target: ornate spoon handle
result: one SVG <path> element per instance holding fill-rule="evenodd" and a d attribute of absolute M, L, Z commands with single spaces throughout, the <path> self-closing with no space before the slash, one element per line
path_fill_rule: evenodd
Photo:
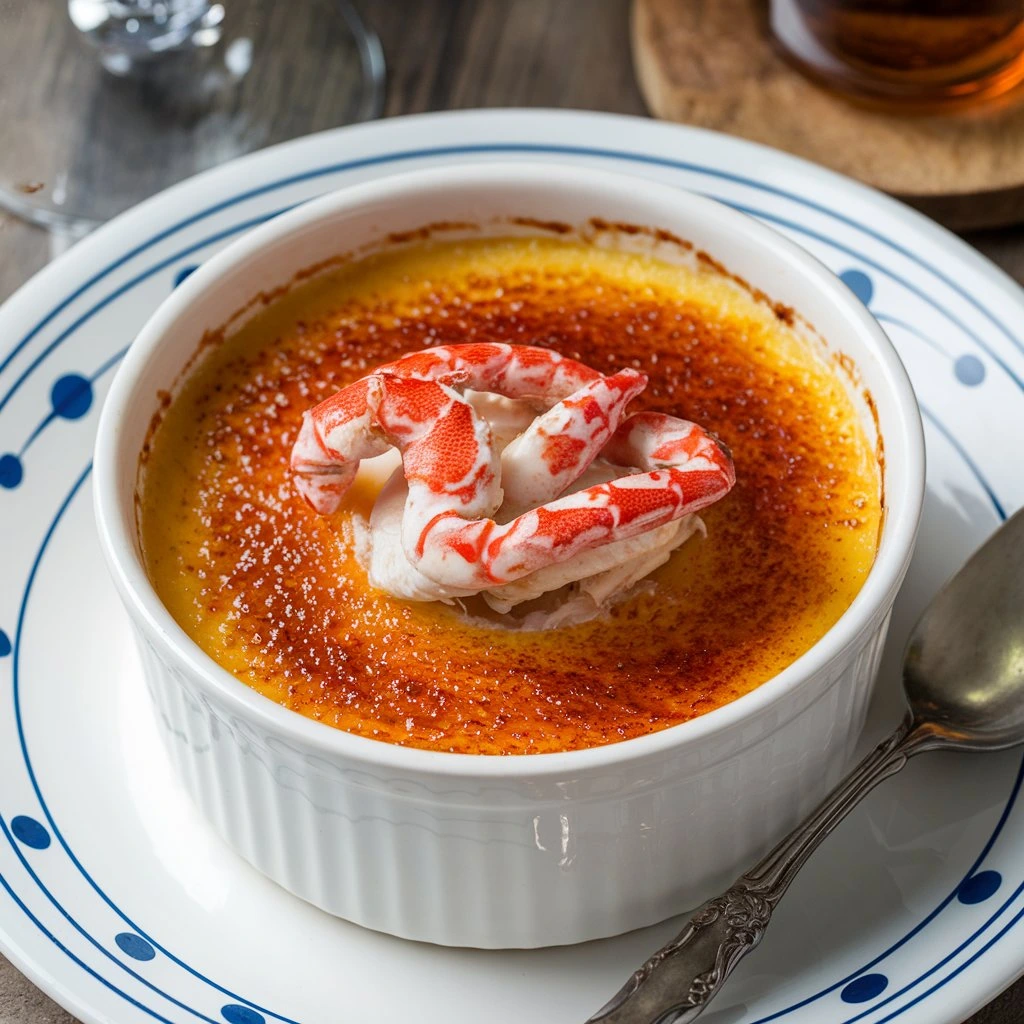
<path fill-rule="evenodd" d="M 679 935 L 651 956 L 588 1024 L 686 1024 L 696 1019 L 721 988 L 739 961 L 759 944 L 775 908 L 795 876 L 816 848 L 856 804 L 879 782 L 899 771 L 913 754 L 938 744 L 926 727 L 917 727 L 909 715 L 898 729 L 870 753 L 799 827 L 787 836 L 752 869 L 740 877 L 726 892 L 702 905 Z"/>

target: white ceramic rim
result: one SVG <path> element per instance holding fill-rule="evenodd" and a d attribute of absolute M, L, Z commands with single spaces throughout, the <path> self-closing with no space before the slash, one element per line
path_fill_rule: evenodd
<path fill-rule="evenodd" d="M 339 756 L 368 765 L 440 777 L 521 778 L 563 776 L 658 755 L 681 744 L 706 739 L 752 718 L 815 679 L 867 630 L 873 616 L 892 602 L 912 555 L 924 497 L 925 455 L 923 428 L 916 396 L 897 351 L 869 311 L 827 267 L 801 247 L 750 216 L 687 190 L 618 172 L 527 161 L 506 161 L 422 169 L 349 186 L 309 201 L 249 231 L 203 263 L 163 301 L 134 340 L 114 378 L 101 413 L 94 454 L 94 499 L 100 543 L 122 599 L 165 648 L 163 654 L 182 664 L 215 697 L 226 701 L 243 717 L 326 756 Z M 900 445 L 907 468 L 901 480 L 885 479 L 885 519 L 880 548 L 865 583 L 847 610 L 822 638 L 786 668 L 745 695 L 689 721 L 639 737 L 580 750 L 514 756 L 463 754 L 400 746 L 359 736 L 313 721 L 261 695 L 219 665 L 184 632 L 160 601 L 136 552 L 134 541 L 119 510 L 116 467 L 121 416 L 138 400 L 151 405 L 155 396 L 137 394 L 137 386 L 149 357 L 187 306 L 242 257 L 330 215 L 370 201 L 381 202 L 434 184 L 455 187 L 459 177 L 483 184 L 508 181 L 509 176 L 572 188 L 585 178 L 597 186 L 640 188 L 669 205 L 683 203 L 741 229 L 769 255 L 796 268 L 804 279 L 842 309 L 852 331 L 859 331 L 877 356 L 898 412 L 898 421 L 883 432 L 885 448 Z"/>

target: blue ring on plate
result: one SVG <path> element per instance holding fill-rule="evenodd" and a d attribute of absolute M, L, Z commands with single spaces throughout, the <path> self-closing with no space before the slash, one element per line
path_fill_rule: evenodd
<path fill-rule="evenodd" d="M 449 155 L 477 152 L 537 152 L 558 153 L 572 155 L 593 155 L 630 160 L 637 162 L 662 165 L 687 170 L 692 170 L 706 175 L 740 182 L 759 190 L 780 195 L 810 208 L 816 209 L 839 221 L 844 222 L 876 238 L 894 250 L 902 253 L 943 281 L 966 299 L 980 311 L 1017 347 L 1021 347 L 1019 341 L 1008 331 L 1006 327 L 989 312 L 976 300 L 953 282 L 913 254 L 880 235 L 815 203 L 760 183 L 711 168 L 666 159 L 615 151 L 591 149 L 583 147 L 551 146 L 543 146 L 524 144 L 488 145 L 461 147 L 443 147 L 433 150 L 411 151 L 358 161 L 322 168 L 273 183 L 234 197 L 191 217 L 154 237 L 123 256 L 88 281 L 51 311 L 15 348 L 0 365 L 0 372 L 11 360 L 31 339 L 35 334 L 78 296 L 116 267 L 123 264 L 153 244 L 212 213 L 252 197 L 295 182 L 359 167 L 431 155 Z M 822 242 L 859 259 L 866 264 L 874 267 L 887 276 L 899 281 L 925 301 L 929 303 L 967 334 L 1003 368 L 1011 378 L 1021 385 L 1019 378 L 993 353 L 950 313 L 942 308 L 918 289 L 901 280 L 899 276 L 887 270 L 864 256 L 821 235 L 776 215 L 754 210 L 748 207 L 726 203 L 766 219 L 775 221 L 793 229 L 816 238 Z M 32 783 L 43 806 L 44 811 L 65 851 L 79 870 L 105 902 L 126 922 L 131 923 L 127 917 L 114 905 L 77 860 L 57 829 L 43 800 L 34 776 L 21 730 L 20 711 L 16 706 L 19 730 L 26 766 Z M 15 389 L 25 380 L 51 351 L 55 350 L 64 339 L 94 313 L 124 292 L 155 272 L 157 268 L 152 268 L 149 272 L 137 277 L 110 295 L 72 325 L 57 342 L 50 345 L 21 376 L 15 385 Z M 1002 816 L 974 868 L 976 868 L 988 853 L 1005 823 L 1020 787 L 1021 775 L 1019 775 Z M 882 954 L 869 967 L 888 956 L 919 931 L 942 910 L 955 895 L 954 893 L 900 941 Z M 211 244 L 245 228 L 264 221 L 275 214 L 257 218 L 207 239 L 198 245 L 190 248 L 190 252 Z M 817 999 L 857 976 L 853 975 L 848 978 L 825 990 L 768 1018 L 763 1018 L 761 1022 L 774 1019 Z M 154 943 L 169 958 L 194 976 L 206 982 L 220 991 L 232 994 L 198 972 Z M 917 981 L 922 980 L 943 964 L 941 962 L 924 975 L 920 976 Z M 983 926 L 983 930 L 1004 910 L 1006 905 Z M 992 490 L 986 483 L 981 482 L 988 495 L 993 496 Z M 15 639 L 15 677 L 17 672 L 17 638 Z M 67 916 L 66 911 L 47 893 L 52 902 Z M 282 1022 L 290 1019 L 265 1011 Z M 140 1005 L 125 993 L 119 993 L 136 1005 Z M 113 366 L 119 355 L 107 362 Z M 8 394 L 0 404 L 0 408 L 7 402 Z M 209 1020 L 195 1011 L 190 1011 L 205 1020 Z M 75 491 L 84 479 L 84 475 L 76 485 Z M 56 525 L 56 519 L 51 526 L 50 534 Z M 24 910 L 24 905 L 11 893 Z M 165 261 L 159 268 L 166 266 L 169 261 Z M 979 932 L 966 942 L 973 941 Z M 68 955 L 77 960 L 68 950 Z M 41 548 L 37 561 L 43 552 Z M 21 622 L 19 617 L 19 636 Z M 960 449 L 961 456 L 966 454 Z M 180 259 L 180 253 L 174 259 Z M 970 467 L 976 473 L 976 467 Z M 68 496 L 68 503 L 73 495 Z M 867 968 L 862 968 L 858 975 Z M 998 503 L 995 508 L 1000 511 Z M 91 936 L 87 936 L 95 943 Z M 22 610 L 24 613 L 24 600 Z M 39 880 L 35 879 L 40 886 Z"/>
<path fill-rule="evenodd" d="M 604 148 L 522 143 L 485 144 L 442 147 L 403 151 L 325 166 L 277 180 L 222 201 L 167 228 L 122 256 L 92 277 L 62 301 L 19 341 L 0 363 L 0 374 L 38 332 L 73 301 L 110 272 L 159 242 L 213 214 L 245 201 L 289 185 L 347 171 L 428 157 L 485 153 L 529 153 L 595 157 L 658 166 L 705 175 L 747 186 L 761 192 L 776 195 L 821 213 L 873 238 L 923 268 L 958 294 L 993 324 L 1015 348 L 1024 351 L 1024 344 L 971 293 L 920 257 L 878 232 L 806 198 L 737 174 L 684 161 Z M 1024 382 L 963 323 L 919 289 L 866 256 L 843 249 L 902 285 L 935 308 L 976 343 L 1024 390 Z M 0 410 L 40 362 L 95 311 L 98 306 L 77 320 L 52 342 L 16 381 L 12 389 L 0 399 Z M 776 215 L 762 214 L 765 218 L 815 236 L 828 245 L 834 242 Z M 202 246 L 191 246 L 160 264 L 160 269 L 166 268 Z M 104 306 L 143 278 L 134 278 L 102 301 Z M 206 240 L 207 245 L 234 232 L 228 230 Z M 719 201 L 744 211 L 744 206 L 723 199 Z M 266 216 L 249 221 L 250 227 L 265 220 Z"/>

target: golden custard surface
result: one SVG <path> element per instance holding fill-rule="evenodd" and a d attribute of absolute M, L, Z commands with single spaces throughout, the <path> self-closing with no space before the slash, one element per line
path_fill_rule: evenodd
<path fill-rule="evenodd" d="M 873 562 L 881 519 L 878 460 L 836 370 L 776 312 L 707 265 L 680 267 L 656 259 L 563 240 L 504 239 L 454 243 L 428 242 L 342 266 L 271 303 L 227 341 L 210 346 L 152 434 L 144 462 L 140 524 L 148 572 L 162 600 L 183 629 L 216 661 L 264 695 L 312 718 L 361 735 L 429 749 L 486 754 L 544 752 L 583 748 L 639 736 L 692 718 L 750 691 L 805 652 L 837 620 L 859 590 Z M 719 434 L 733 451 L 738 483 L 727 497 L 703 513 L 709 536 L 690 539 L 652 578 L 655 582 L 591 622 L 547 632 L 519 632 L 467 621 L 456 607 L 405 602 L 371 589 L 353 550 L 352 513 L 369 516 L 373 495 L 358 483 L 337 516 L 321 519 L 294 492 L 287 460 L 304 410 L 386 361 L 426 345 L 495 340 L 546 346 L 607 372 L 629 365 L 650 375 L 649 386 L 634 405 L 692 419 Z"/>

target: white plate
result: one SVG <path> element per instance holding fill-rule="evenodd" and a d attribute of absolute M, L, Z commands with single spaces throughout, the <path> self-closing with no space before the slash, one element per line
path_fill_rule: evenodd
<path fill-rule="evenodd" d="M 176 786 L 163 756 L 121 610 L 100 561 L 92 520 L 88 464 L 99 403 L 123 350 L 155 306 L 192 267 L 246 228 L 324 190 L 413 167 L 516 156 L 627 169 L 717 197 L 764 220 L 797 240 L 841 275 L 882 321 L 909 367 L 925 413 L 929 454 L 928 495 L 919 548 L 899 602 L 868 739 L 878 736 L 899 717 L 898 660 L 908 628 L 937 586 L 1007 513 L 1024 503 L 1024 467 L 1015 441 L 1024 435 L 1024 296 L 1012 282 L 957 239 L 899 204 L 816 167 L 736 139 L 634 119 L 585 114 L 525 111 L 469 113 L 398 119 L 322 134 L 254 155 L 172 189 L 102 228 L 36 277 L 0 311 L 0 916 L 0 948 L 53 997 L 87 1022 L 329 1023 L 580 1022 L 604 1002 L 628 972 L 679 925 L 674 922 L 612 940 L 558 950 L 499 953 L 441 949 L 388 938 L 322 915 L 264 880 L 218 843 Z M 704 1021 L 715 1022 L 958 1022 L 1024 971 L 1024 815 L 1020 753 L 926 756 L 874 793 L 813 859 L 782 906 L 761 949 L 744 962 Z"/>

